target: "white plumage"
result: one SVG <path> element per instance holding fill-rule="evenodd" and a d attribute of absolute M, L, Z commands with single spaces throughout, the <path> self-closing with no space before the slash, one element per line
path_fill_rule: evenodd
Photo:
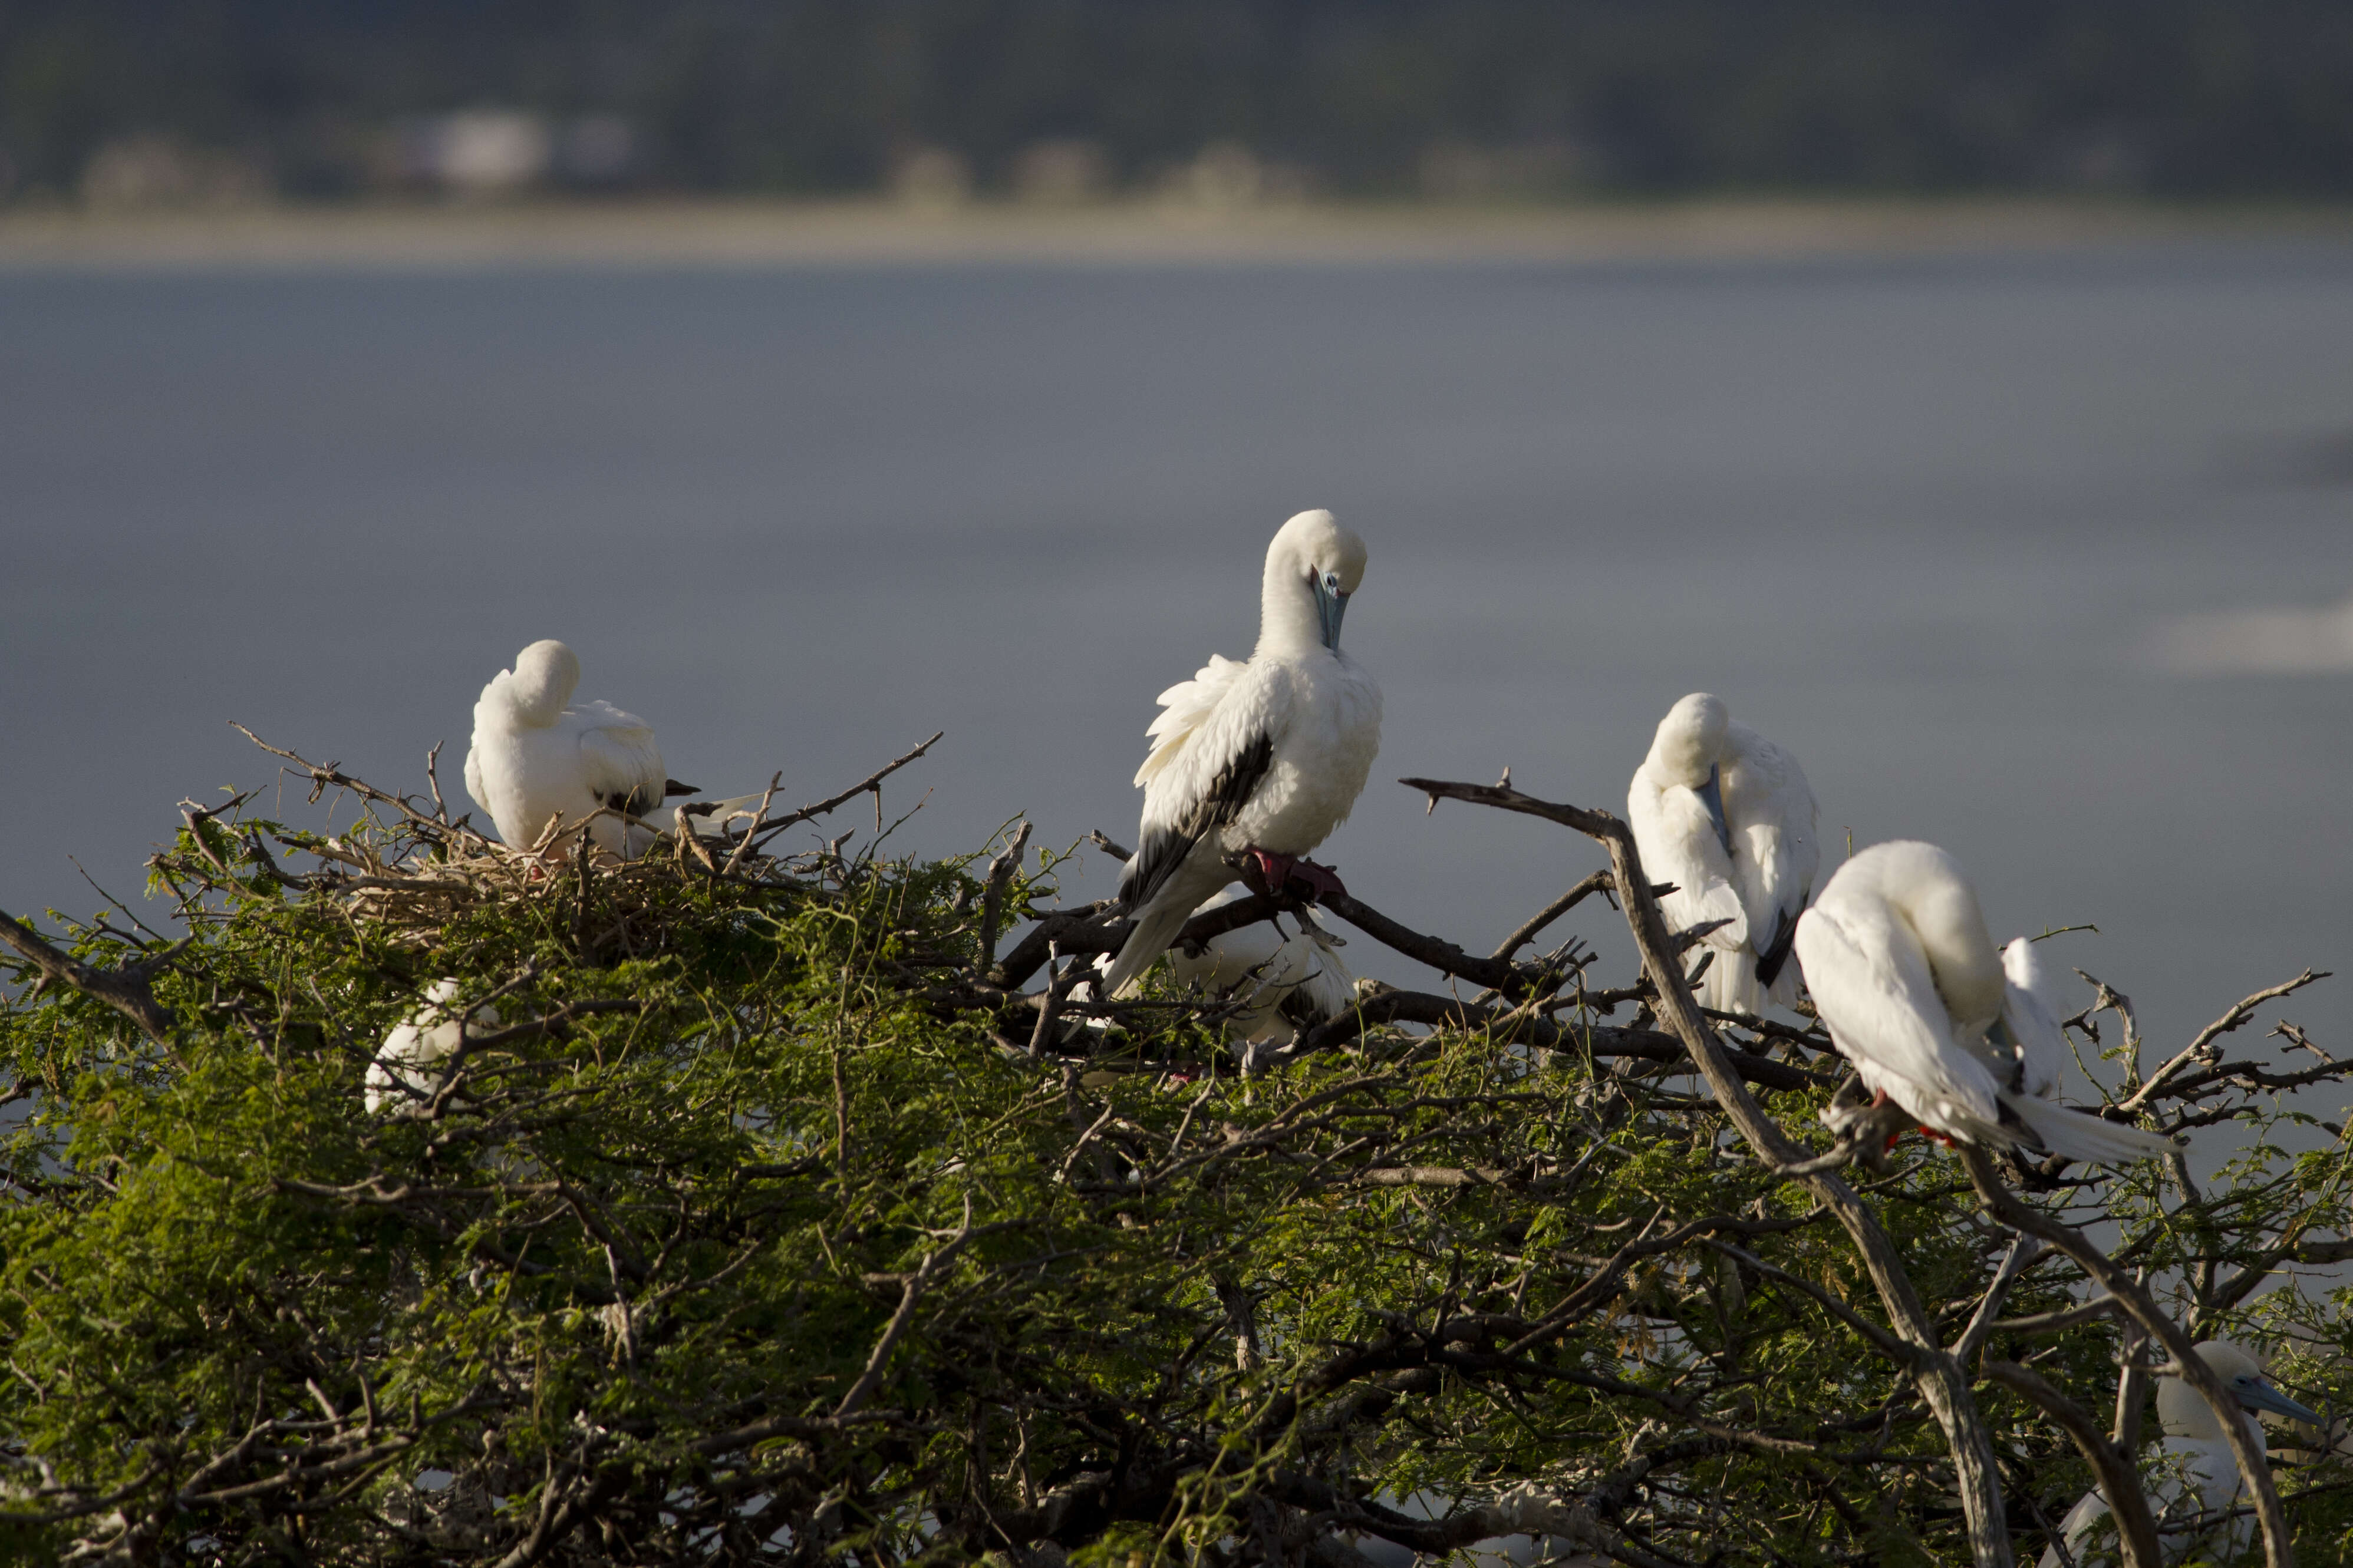
<path fill-rule="evenodd" d="M 462 1043 L 464 1026 L 449 1005 L 459 1000 L 459 987 L 454 978 L 437 980 L 427 991 L 427 1003 L 390 1031 L 365 1075 L 364 1097 L 366 1110 L 373 1115 L 388 1103 L 396 1108 L 414 1106 L 421 1096 L 429 1094 L 438 1080 L 438 1069 Z M 466 1021 L 495 1027 L 501 1021 L 495 1006 L 476 1007 Z"/>
<path fill-rule="evenodd" d="M 475 707 L 474 729 L 465 768 L 467 790 L 511 847 L 531 850 L 559 817 L 566 827 L 579 825 L 604 806 L 645 816 L 670 793 L 685 793 L 687 786 L 670 784 L 649 725 L 600 700 L 567 706 L 579 679 L 580 666 L 573 651 L 559 640 L 544 639 L 523 648 L 512 669 L 501 671 L 485 686 Z M 653 830 L 607 814 L 590 824 L 588 831 L 596 846 L 616 855 L 635 854 L 653 838 Z"/>
<path fill-rule="evenodd" d="M 1341 1015 L 1355 1003 L 1353 981 L 1332 938 L 1312 909 L 1303 916 L 1289 917 L 1300 929 L 1289 930 L 1282 915 L 1210 938 L 1197 957 L 1177 947 L 1170 952 L 1171 971 L 1178 982 L 1212 997 L 1239 1004 L 1240 1010 L 1225 1023 L 1229 1037 L 1240 1044 L 1288 1045 L 1303 1028 Z M 1206 902 L 1197 912 L 1205 912 L 1255 895 L 1238 885 Z"/>
<path fill-rule="evenodd" d="M 2160 1422 L 2167 1435 L 2144 1484 L 2160 1531 L 2237 1504 L 2243 1483 L 2219 1418 L 2203 1396 L 2182 1379 L 2168 1376 L 2159 1383 L 2157 1398 Z M 2210 1340 L 2192 1348 L 2235 1396 L 2257 1453 L 2267 1451 L 2262 1426 L 2253 1412 L 2266 1411 L 2320 1426 L 2322 1415 L 2282 1394 L 2263 1377 L 2260 1364 L 2239 1345 Z M 2255 1528 L 2251 1517 L 2217 1523 L 2211 1530 L 2162 1533 L 2161 1552 L 2168 1562 L 2179 1562 L 2195 1551 L 2215 1562 L 2232 1563 L 2253 1544 Z M 2116 1559 L 2105 1550 L 2087 1551 L 2094 1524 L 2109 1515 L 2109 1504 L 2095 1490 L 2085 1495 L 2063 1519 L 2058 1529 L 2077 1568 L 2113 1563 Z M 2054 1545 L 2042 1556 L 2037 1568 L 2062 1568 L 2060 1552 Z"/>
<path fill-rule="evenodd" d="M 2019 1089 L 2025 1094 L 2041 1100 L 2055 1100 L 2067 1054 L 2052 978 L 2041 957 L 2041 948 L 2028 938 L 2015 938 L 2001 952 L 2006 984 L 2004 1022 L 2012 1037 L 2019 1071 Z"/>
<path fill-rule="evenodd" d="M 1240 850 L 1262 851 L 1287 871 L 1287 859 L 1311 852 L 1345 818 L 1364 786 L 1380 739 L 1381 697 L 1376 682 L 1338 648 L 1342 616 L 1364 573 L 1366 547 L 1326 511 L 1312 510 L 1289 519 L 1269 546 L 1262 581 L 1261 637 L 1246 664 L 1214 656 L 1194 679 L 1160 694 L 1163 711 L 1146 731 L 1155 742 L 1134 782 L 1145 790 L 1140 846 L 1123 871 L 1121 891 L 1136 926 L 1106 973 L 1106 989 L 1113 996 L 1129 995 L 1193 910 L 1234 876 L 1224 857 Z"/>
<path fill-rule="evenodd" d="M 2058 1106 L 2045 1096 L 2056 1089 L 2057 1027 L 2046 1001 L 2011 981 L 1989 936 L 1973 889 L 1946 851 L 1923 842 L 1899 841 L 1871 847 L 1841 866 L 1799 922 L 1794 949 L 1820 1017 L 1865 1086 L 1898 1105 L 1926 1127 L 1961 1142 L 2053 1152 L 2079 1161 L 2118 1161 L 2175 1151 L 2174 1140 Z M 2021 955 L 2021 972 L 2033 978 L 2031 955 Z M 2037 1040 L 2021 1054 L 2020 1041 L 2030 1035 Z"/>
<path fill-rule="evenodd" d="M 1757 1014 L 1767 1000 L 1788 1005 L 1796 1001 L 1796 973 L 1787 962 L 1797 921 L 1810 894 L 1819 859 L 1817 804 L 1796 759 L 1729 715 L 1722 700 L 1704 691 L 1682 698 L 1660 722 L 1651 750 L 1629 786 L 1629 820 L 1646 876 L 1678 888 L 1662 901 L 1669 925 L 1679 930 L 1718 920 L 1729 921 L 1703 940 L 1717 951 L 1700 984 L 1701 1005 L 1722 1011 Z"/>

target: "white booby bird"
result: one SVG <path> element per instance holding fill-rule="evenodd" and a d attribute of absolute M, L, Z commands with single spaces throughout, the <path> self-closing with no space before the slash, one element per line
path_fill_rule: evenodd
<path fill-rule="evenodd" d="M 2144 1482 L 2160 1530 L 2238 1503 L 2243 1482 L 2219 1417 L 2203 1396 L 2179 1376 L 2162 1378 L 2156 1399 L 2165 1434 L 2155 1471 Z M 2266 1452 L 2264 1435 L 2254 1412 L 2266 1412 L 2320 1426 L 2322 1415 L 2280 1392 L 2263 1377 L 2260 1364 L 2243 1349 L 2228 1342 L 2204 1341 L 2192 1348 L 2234 1395 L 2256 1451 Z M 2254 1521 L 2244 1517 L 2222 1522 L 2209 1531 L 2165 1532 L 2161 1549 L 2168 1562 L 2179 1562 L 2197 1548 L 2218 1562 L 2234 1562 L 2253 1542 Z M 2106 1552 L 2086 1553 L 2094 1524 L 2109 1513 L 2109 1506 L 2095 1489 L 2084 1497 L 2062 1520 L 2058 1531 L 2076 1568 L 2114 1562 Z M 2055 1543 L 2041 1558 L 2037 1568 L 2061 1568 L 2062 1557 Z"/>
<path fill-rule="evenodd" d="M 1925 842 L 1897 841 L 1867 847 L 1841 867 L 1798 923 L 1794 951 L 1823 1023 L 1865 1086 L 1934 1131 L 1960 1142 L 2056 1153 L 2078 1161 L 2117 1161 L 2178 1151 L 2175 1140 L 2055 1105 L 2057 1028 L 2043 1000 L 2012 982 L 1990 941 L 1974 890 L 1948 854 Z"/>
<path fill-rule="evenodd" d="M 571 827 L 605 807 L 643 817 L 669 795 L 690 794 L 693 788 L 669 780 L 649 725 L 600 700 L 567 706 L 580 677 L 579 661 L 563 642 L 546 638 L 522 649 L 512 670 L 502 670 L 485 686 L 478 701 L 464 777 L 470 795 L 492 819 L 503 842 L 515 849 L 531 849 L 558 817 Z M 635 854 L 653 838 L 653 830 L 607 814 L 589 825 L 589 834 L 598 847 L 617 855 Z"/>
<path fill-rule="evenodd" d="M 1819 861 L 1816 802 L 1802 771 L 1790 754 L 1730 717 L 1720 699 L 1701 691 L 1680 699 L 1660 722 L 1647 757 L 1631 780 L 1627 809 L 1643 870 L 1654 881 L 1672 881 L 1678 889 L 1662 900 L 1662 913 L 1674 930 L 1727 921 L 1703 941 L 1718 951 L 1700 982 L 1698 1000 L 1710 1009 L 1755 1015 L 1770 1000 L 1787 1006 L 1796 1000 L 1796 972 L 1787 963 L 1799 917 L 1810 898 Z"/>
<path fill-rule="evenodd" d="M 1227 855 L 1250 851 L 1268 886 L 1279 889 L 1295 874 L 1327 891 L 1338 889 L 1328 869 L 1293 865 L 1345 818 L 1364 786 L 1378 744 L 1382 705 L 1378 686 L 1339 647 L 1343 613 L 1362 578 L 1367 552 L 1360 539 L 1320 509 L 1295 514 L 1276 533 L 1265 556 L 1260 640 L 1246 664 L 1215 656 L 1194 678 L 1160 694 L 1161 713 L 1146 732 L 1155 742 L 1134 782 L 1145 790 L 1139 848 L 1124 868 L 1120 891 L 1135 927 L 1107 971 L 1106 989 L 1113 997 L 1131 994 L 1193 910 L 1233 877 Z"/>
<path fill-rule="evenodd" d="M 457 980 L 446 978 L 436 981 L 426 993 L 426 1003 L 390 1031 L 365 1074 L 364 1099 L 366 1110 L 373 1115 L 388 1103 L 396 1108 L 413 1105 L 437 1085 L 438 1067 L 456 1050 L 463 1038 L 464 1026 L 448 1005 L 459 1001 L 459 988 Z M 485 1005 L 474 1008 L 464 1022 L 495 1027 L 501 1021 L 495 1006 Z"/>
<path fill-rule="evenodd" d="M 1333 939 L 1313 909 L 1288 918 L 1301 929 L 1286 931 L 1280 915 L 1208 939 L 1196 956 L 1178 947 L 1170 951 L 1171 971 L 1178 982 L 1212 997 L 1238 1004 L 1240 1009 L 1224 1024 L 1229 1038 L 1239 1045 L 1289 1045 L 1303 1029 L 1345 1013 L 1355 1002 L 1354 984 Z M 1206 902 L 1197 912 L 1205 912 L 1255 895 L 1246 887 L 1237 886 Z"/>

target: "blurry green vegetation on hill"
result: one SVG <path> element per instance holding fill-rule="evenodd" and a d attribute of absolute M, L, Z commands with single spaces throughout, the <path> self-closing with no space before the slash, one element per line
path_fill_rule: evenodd
<path fill-rule="evenodd" d="M 531 186 L 818 193 L 897 188 L 919 199 L 1008 193 L 1050 199 L 1163 188 L 1216 204 L 1295 193 L 1502 198 L 1747 187 L 1855 191 L 2075 190 L 2185 195 L 2339 195 L 2353 187 L 2353 10 L 2315 0 L 1858 4 L 1852 0 L 672 0 L 664 4 L 393 0 L 324 5 L 272 0 L 0 0 L 0 192 L 116 202 L 351 195 L 402 188 Z"/>

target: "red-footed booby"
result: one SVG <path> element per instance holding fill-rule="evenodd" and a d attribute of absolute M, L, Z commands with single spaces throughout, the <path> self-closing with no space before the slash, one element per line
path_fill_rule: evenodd
<path fill-rule="evenodd" d="M 2223 1563 L 2236 1562 L 2253 1542 L 2254 1522 L 2247 1516 L 2223 1521 L 2204 1531 L 2179 1529 L 2198 1516 L 2238 1504 L 2243 1482 L 2219 1417 L 2205 1398 L 2179 1376 L 2161 1378 L 2156 1397 L 2165 1434 L 2155 1468 L 2145 1482 L 2164 1540 L 2161 1548 L 2167 1562 L 2179 1562 L 2197 1550 L 2202 1557 Z M 2205 1341 L 2192 1347 L 2235 1398 L 2257 1453 L 2267 1450 L 2257 1412 L 2265 1412 L 2321 1426 L 2324 1416 L 2281 1393 L 2263 1375 L 2260 1363 L 2241 1346 L 2220 1341 Z M 2076 1568 L 2113 1563 L 2113 1554 L 2091 1547 L 2092 1528 L 2110 1512 L 2107 1503 L 2096 1490 L 2086 1494 L 2062 1520 L 2058 1531 Z M 2042 1556 L 2037 1568 L 2061 1568 L 2062 1556 L 2055 1544 Z"/>
<path fill-rule="evenodd" d="M 1892 1101 L 1931 1131 L 1960 1142 L 2058 1154 L 2077 1161 L 2120 1161 L 2178 1151 L 2175 1140 L 2059 1106 L 2047 1097 L 2056 1087 L 2057 1029 L 2047 1003 L 2011 981 L 1989 938 L 1974 890 L 1948 853 L 1925 842 L 1895 841 L 1867 847 L 1841 867 L 1798 923 L 1794 949 L 1816 1007 L 1840 1050 L 1882 1102 Z"/>
<path fill-rule="evenodd" d="M 1208 939 L 1197 956 L 1179 947 L 1170 952 L 1171 972 L 1177 981 L 1219 1000 L 1238 1004 L 1239 1011 L 1224 1025 L 1229 1037 L 1239 1045 L 1288 1046 L 1302 1030 L 1345 1013 L 1355 1002 L 1354 984 L 1333 939 L 1312 909 L 1297 915 L 1274 917 Z M 1200 913 L 1256 894 L 1238 885 L 1200 906 Z M 1286 919 L 1300 929 L 1286 930 Z"/>
<path fill-rule="evenodd" d="M 491 818 L 502 840 L 512 848 L 531 850 L 560 816 L 565 826 L 575 826 L 605 806 L 639 817 L 650 813 L 669 795 L 691 794 L 691 787 L 669 780 L 649 725 L 600 700 L 567 706 L 581 674 L 577 658 L 564 642 L 544 638 L 519 653 L 514 667 L 493 677 L 480 696 L 464 776 L 470 795 Z M 589 824 L 588 833 L 597 847 L 618 856 L 635 854 L 652 839 L 654 831 L 607 814 Z"/>
<path fill-rule="evenodd" d="M 1816 801 L 1796 759 L 1746 726 L 1732 721 L 1721 700 L 1704 691 L 1681 698 L 1660 722 L 1650 752 L 1630 784 L 1628 812 L 1643 870 L 1654 881 L 1672 881 L 1678 890 L 1661 900 L 1669 925 L 1681 930 L 1715 921 L 1728 921 L 1703 940 L 1717 952 L 1698 987 L 1701 1005 L 1721 1011 L 1757 1015 L 1768 1000 L 1787 1006 L 1795 1001 L 1797 975 L 1788 962 L 1798 920 L 1810 895 L 1819 860 Z"/>
<path fill-rule="evenodd" d="M 1113 997 L 1131 994 L 1196 907 L 1232 879 L 1227 855 L 1250 851 L 1264 881 L 1278 889 L 1294 875 L 1330 890 L 1338 884 L 1324 868 L 1294 866 L 1345 818 L 1361 792 L 1378 746 L 1382 700 L 1377 685 L 1339 647 L 1343 615 L 1362 577 L 1367 554 L 1361 540 L 1322 510 L 1291 517 L 1268 549 L 1262 581 L 1261 637 L 1247 663 L 1216 657 L 1191 679 L 1160 694 L 1161 713 L 1146 732 L 1155 742 L 1134 782 L 1145 790 L 1139 848 L 1124 868 L 1120 890 L 1135 927 L 1107 971 L 1106 990 Z"/>
<path fill-rule="evenodd" d="M 465 1022 L 494 1027 L 501 1021 L 494 1005 L 477 1006 L 462 1023 L 450 1005 L 459 1001 L 459 985 L 453 978 L 438 979 L 427 991 L 426 1003 L 389 1032 L 365 1075 L 364 1099 L 366 1110 L 373 1115 L 388 1105 L 397 1109 L 412 1107 L 433 1089 L 440 1065 L 455 1052 L 463 1039 Z"/>

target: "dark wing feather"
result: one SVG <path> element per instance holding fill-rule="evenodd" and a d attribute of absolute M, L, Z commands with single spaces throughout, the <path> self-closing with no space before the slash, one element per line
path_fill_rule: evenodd
<path fill-rule="evenodd" d="M 1789 910 L 1777 910 L 1777 929 L 1770 944 L 1757 955 L 1757 975 L 1761 984 L 1770 988 L 1793 950 L 1798 918 Z"/>
<path fill-rule="evenodd" d="M 1271 734 L 1261 732 L 1240 752 L 1216 779 L 1206 795 L 1179 822 L 1149 831 L 1122 871 L 1121 895 L 1131 911 L 1149 902 L 1207 835 L 1237 820 L 1244 805 L 1250 799 L 1271 767 L 1273 743 Z"/>

